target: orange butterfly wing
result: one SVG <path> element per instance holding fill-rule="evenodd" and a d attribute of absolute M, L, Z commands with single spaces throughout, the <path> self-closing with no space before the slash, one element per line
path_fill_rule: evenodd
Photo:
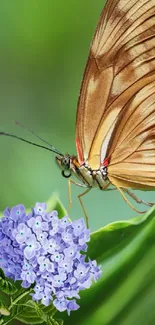
<path fill-rule="evenodd" d="M 108 177 L 113 184 L 122 187 L 143 188 L 141 189 L 155 187 L 155 81 L 152 81 L 144 87 L 133 97 L 128 104 L 114 136 L 112 145 L 109 151 L 109 155 L 111 156 L 111 161 L 108 170 Z"/>
<path fill-rule="evenodd" d="M 79 161 L 88 160 L 92 169 L 96 169 L 100 167 L 106 157 L 110 157 L 110 164 L 108 168 L 108 176 L 112 183 L 119 186 L 145 188 L 145 186 L 155 187 L 155 0 L 108 0 L 101 16 L 92 44 L 82 84 L 77 113 L 76 136 L 78 145 L 77 148 Z"/>

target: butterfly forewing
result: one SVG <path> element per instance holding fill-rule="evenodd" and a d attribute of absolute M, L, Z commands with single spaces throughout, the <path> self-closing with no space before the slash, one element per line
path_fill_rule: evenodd
<path fill-rule="evenodd" d="M 108 176 L 112 183 L 121 186 L 137 188 L 139 183 L 139 188 L 155 187 L 155 0 L 108 0 L 101 15 L 91 47 L 81 89 L 77 113 L 76 136 L 78 143 L 78 155 L 80 149 L 80 161 L 88 160 L 89 164 L 92 169 L 96 169 L 101 166 L 105 158 L 109 158 L 110 162 L 108 169 Z"/>

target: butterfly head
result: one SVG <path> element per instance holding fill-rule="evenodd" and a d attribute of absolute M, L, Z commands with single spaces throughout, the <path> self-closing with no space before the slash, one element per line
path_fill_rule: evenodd
<path fill-rule="evenodd" d="M 56 156 L 56 161 L 60 168 L 61 168 L 63 177 L 66 177 L 67 178 L 71 176 L 72 164 L 72 159 L 70 155 L 67 154 L 63 156 Z"/>

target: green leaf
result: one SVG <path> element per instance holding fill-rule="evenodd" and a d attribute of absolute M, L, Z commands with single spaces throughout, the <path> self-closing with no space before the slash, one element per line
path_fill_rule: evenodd
<path fill-rule="evenodd" d="M 46 321 L 47 325 L 63 325 L 64 324 L 63 320 L 56 320 L 52 318 L 51 318 Z"/>
<path fill-rule="evenodd" d="M 57 311 L 55 307 L 51 304 L 48 306 L 47 307 L 41 304 L 41 307 L 44 313 L 45 314 L 49 316 L 50 318 L 54 318 L 53 317 Z"/>
<path fill-rule="evenodd" d="M 0 300 L 0 315 L 2 315 L 6 316 L 10 315 L 10 311 L 9 310 L 4 303 Z"/>
<path fill-rule="evenodd" d="M 5 279 L 6 278 L 3 270 L 0 268 L 0 278 Z"/>
<path fill-rule="evenodd" d="M 46 317 L 47 318 L 40 306 L 40 305 L 33 301 L 30 301 L 29 304 L 31 308 L 33 306 L 35 308 L 36 312 L 40 319 L 46 321 Z"/>
<path fill-rule="evenodd" d="M 0 290 L 5 293 L 9 295 L 13 295 L 16 291 L 17 293 L 17 289 L 16 286 L 5 278 L 4 279 L 3 272 L 1 272 L 2 276 L 0 276 Z"/>
<path fill-rule="evenodd" d="M 49 200 L 47 202 L 47 209 L 48 211 L 57 210 L 58 212 L 59 218 L 61 218 L 65 216 L 66 214 L 67 216 L 67 212 L 59 199 L 57 194 L 53 194 Z"/>
<path fill-rule="evenodd" d="M 97 259 L 97 261 L 102 267 L 103 272 L 100 280 L 89 289 L 81 292 L 81 298 L 78 302 L 81 308 L 76 312 L 72 312 L 69 318 L 66 313 L 63 314 L 64 324 L 69 325 L 118 325 L 133 325 L 137 324 L 148 325 L 155 324 L 155 310 L 154 306 L 155 296 L 155 208 L 151 208 L 146 214 L 127 221 L 115 222 L 107 226 L 92 234 L 88 249 L 88 256 L 92 259 Z"/>
<path fill-rule="evenodd" d="M 60 319 L 57 319 L 56 321 L 56 325 L 63 325 L 64 323 L 64 321 Z"/>
<path fill-rule="evenodd" d="M 53 316 L 55 312 L 55 307 L 51 304 L 47 307 L 41 304 L 38 304 L 32 300 L 31 301 L 29 296 L 26 297 L 28 298 L 24 297 L 16 306 L 13 307 L 12 316 L 13 318 L 18 320 L 26 324 L 42 324 L 43 322 L 47 322 L 48 319 L 53 318 Z"/>

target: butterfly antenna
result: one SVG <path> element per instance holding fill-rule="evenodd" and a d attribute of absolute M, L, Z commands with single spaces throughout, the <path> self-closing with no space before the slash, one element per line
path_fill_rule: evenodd
<path fill-rule="evenodd" d="M 21 137 L 11 134 L 10 134 L 6 132 L 0 132 L 0 135 L 8 136 L 14 138 L 18 139 L 24 142 L 32 145 L 38 147 L 42 148 L 55 153 L 61 155 L 59 156 L 63 156 L 63 154 L 58 152 L 55 148 L 55 150 L 51 148 L 46 147 L 35 143 L 27 140 Z"/>
<path fill-rule="evenodd" d="M 26 127 L 18 121 L 15 121 L 15 123 L 16 125 L 21 127 L 22 128 L 26 130 L 32 134 L 37 138 L 43 142 L 44 143 L 48 145 L 51 149 L 51 151 L 52 151 L 60 155 L 60 156 L 64 156 L 63 155 L 61 152 L 48 142 L 42 138 L 33 131 L 27 127 Z"/>

